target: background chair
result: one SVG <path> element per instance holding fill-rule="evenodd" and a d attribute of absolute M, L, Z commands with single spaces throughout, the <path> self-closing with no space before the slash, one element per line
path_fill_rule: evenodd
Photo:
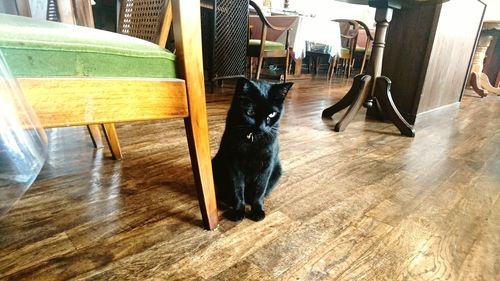
<path fill-rule="evenodd" d="M 355 50 L 355 57 L 361 57 L 361 63 L 360 74 L 363 73 L 366 65 L 366 62 L 369 61 L 371 53 L 371 49 L 373 40 L 373 37 L 370 30 L 367 25 L 363 22 L 358 20 L 355 21 L 359 24 L 360 29 L 361 29 L 365 32 L 359 32 Z"/>
<path fill-rule="evenodd" d="M 44 127 L 55 127 L 114 123 L 173 118 L 184 118 L 186 132 L 201 212 L 205 227 L 213 229 L 217 226 L 218 220 L 212 174 L 202 61 L 199 1 L 175 0 L 169 1 L 125 0 L 121 5 L 132 5 L 136 7 L 143 3 L 155 4 L 161 7 L 158 21 L 162 23 L 156 26 L 160 31 L 159 40 L 166 38 L 172 17 L 176 51 L 176 55 L 154 44 L 127 36 L 88 28 L 43 21 L 37 21 L 23 17 L 0 14 L 0 47 L 13 73 L 17 78 L 28 101 L 33 107 Z M 130 27 L 150 23 L 149 21 L 125 21 Z M 168 11 L 170 4 L 172 8 L 171 18 Z"/>
<path fill-rule="evenodd" d="M 337 71 L 339 64 L 339 60 L 343 60 L 341 61 L 346 77 L 350 77 L 354 62 L 354 56 L 359 29 L 359 25 L 357 21 L 348 19 L 337 19 L 333 21 L 339 22 L 341 33 L 341 41 L 342 47 L 339 55 L 338 55 L 331 60 L 330 66 L 328 72 L 328 77 L 332 80 L 333 73 Z"/>
<path fill-rule="evenodd" d="M 264 58 L 284 58 L 284 81 L 286 81 L 289 68 L 289 32 L 291 27 L 278 27 L 273 25 L 267 20 L 259 6 L 254 2 L 250 0 L 250 4 L 255 10 L 262 23 L 262 27 L 260 37 L 260 39 L 250 39 L 248 44 L 247 55 L 250 59 L 250 79 L 252 79 L 253 71 L 253 58 L 258 58 L 255 80 L 260 78 Z M 285 44 L 278 42 L 270 41 L 266 41 L 267 30 L 268 28 L 279 31 L 286 31 L 286 37 Z M 253 32 L 251 28 L 249 32 Z"/>

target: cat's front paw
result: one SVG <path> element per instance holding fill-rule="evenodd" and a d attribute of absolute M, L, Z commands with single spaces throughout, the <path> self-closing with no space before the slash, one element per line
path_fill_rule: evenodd
<path fill-rule="evenodd" d="M 254 221 L 260 221 L 264 219 L 265 218 L 265 214 L 264 210 L 260 209 L 255 209 L 257 210 L 252 210 L 249 216 L 250 219 Z"/>
<path fill-rule="evenodd" d="M 245 208 L 237 210 L 233 209 L 230 209 L 225 212 L 224 211 L 224 216 L 230 220 L 233 221 L 240 221 L 244 219 L 245 215 Z"/>

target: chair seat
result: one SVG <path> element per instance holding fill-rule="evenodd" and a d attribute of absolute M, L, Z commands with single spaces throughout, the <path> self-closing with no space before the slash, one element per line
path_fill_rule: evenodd
<path fill-rule="evenodd" d="M 341 48 L 340 53 L 342 55 L 349 55 L 350 51 L 348 48 Z"/>
<path fill-rule="evenodd" d="M 365 52 L 365 48 L 361 47 L 356 47 L 355 52 L 356 53 L 363 53 Z M 371 53 L 371 48 L 369 48 L 368 51 L 368 55 L 372 54 Z"/>
<path fill-rule="evenodd" d="M 159 78 L 175 78 L 175 55 L 153 43 L 125 35 L 89 28 L 46 21 L 35 20 L 25 17 L 0 14 L 0 50 L 3 54 L 14 76 L 21 77 L 132 77 Z"/>
<path fill-rule="evenodd" d="M 284 50 L 285 50 L 285 44 L 279 42 L 271 41 L 267 41 L 266 39 L 265 44 L 265 51 Z M 258 54 L 260 51 L 260 44 L 261 40 L 257 39 L 250 39 L 249 42 L 248 50 L 248 54 Z"/>

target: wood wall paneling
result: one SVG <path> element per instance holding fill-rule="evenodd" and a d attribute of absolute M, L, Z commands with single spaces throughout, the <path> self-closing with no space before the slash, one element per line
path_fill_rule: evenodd
<path fill-rule="evenodd" d="M 419 101 L 419 93 L 421 90 L 430 55 L 430 48 L 434 35 L 435 27 L 439 17 L 441 5 L 427 5 L 409 8 L 404 6 L 401 10 L 394 10 L 393 19 L 388 29 L 383 63 L 382 74 L 390 78 L 392 82 L 392 91 L 395 104 L 400 112 L 410 124 L 414 124 Z"/>
<path fill-rule="evenodd" d="M 458 102 L 460 100 L 465 82 L 468 74 L 468 66 L 474 52 L 476 40 L 485 8 L 484 4 L 476 0 L 463 0 L 443 3 L 429 63 L 418 109 L 418 113 L 422 113 L 443 106 Z"/>
<path fill-rule="evenodd" d="M 395 10 L 387 35 L 387 43 L 384 56 L 382 74 L 390 78 L 392 82 L 392 91 L 394 101 L 401 113 L 410 124 L 414 124 L 418 114 L 458 102 L 461 96 L 468 71 L 485 6 L 480 0 L 464 0 L 462 1 L 449 1 L 444 4 L 430 5 L 423 5 L 412 7 L 404 7 L 400 10 Z"/>

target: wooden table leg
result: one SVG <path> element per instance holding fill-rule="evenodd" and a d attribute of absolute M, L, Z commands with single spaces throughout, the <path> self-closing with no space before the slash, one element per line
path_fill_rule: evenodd
<path fill-rule="evenodd" d="M 366 85 L 371 78 L 370 76 L 366 75 L 361 75 L 361 74 L 354 77 L 352 86 L 345 96 L 339 101 L 335 104 L 326 109 L 322 113 L 322 117 L 326 118 L 330 118 L 336 113 L 348 107 L 362 94 L 362 90 Z"/>
<path fill-rule="evenodd" d="M 390 119 L 400 131 L 403 135 L 411 137 L 415 137 L 415 130 L 401 115 L 395 105 L 392 98 L 390 90 L 391 88 L 391 82 L 388 78 L 384 76 L 380 76 L 374 81 L 375 85 L 375 92 L 374 97 L 377 105 L 384 115 Z"/>
<path fill-rule="evenodd" d="M 346 113 L 336 125 L 334 130 L 338 132 L 344 131 L 347 126 L 352 120 L 356 114 L 362 106 L 367 97 L 370 95 L 372 83 L 372 77 L 368 75 L 359 75 L 355 77 L 361 76 L 360 80 L 360 84 L 357 91 L 356 97 L 349 108 Z"/>

